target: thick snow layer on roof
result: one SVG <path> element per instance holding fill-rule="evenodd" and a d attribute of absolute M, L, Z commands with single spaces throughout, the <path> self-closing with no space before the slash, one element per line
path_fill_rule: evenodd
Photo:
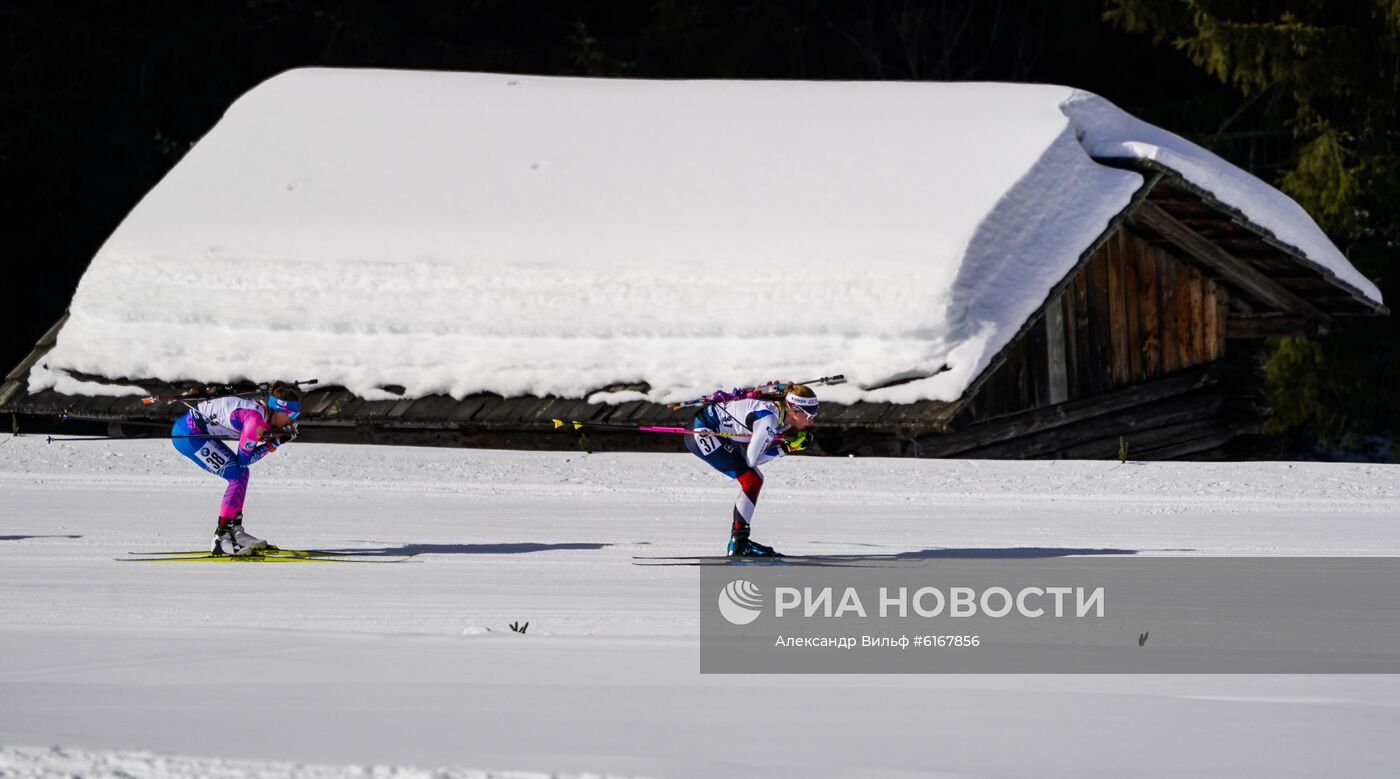
<path fill-rule="evenodd" d="M 672 400 L 718 386 L 844 372 L 853 383 L 822 392 L 838 401 L 956 399 L 1018 330 L 1141 185 L 1141 176 L 1092 161 L 1139 137 L 1167 150 L 1174 136 L 1127 122 L 1068 88 L 1040 85 L 810 82 L 635 81 L 387 71 L 299 70 L 278 76 L 247 94 L 133 211 L 96 256 L 79 287 L 57 345 L 31 375 L 30 388 L 81 389 L 69 371 L 113 378 L 213 381 L 313 377 L 371 398 L 390 397 L 379 387 L 402 384 L 407 395 L 493 393 L 580 397 L 617 383 L 647 382 L 652 399 Z M 1272 210 L 1258 221 L 1309 253 L 1317 248 L 1273 222 Z M 1197 183 L 1256 217 L 1210 181 Z M 1252 178 L 1203 165 L 1206 177 Z M 916 378 L 888 389 L 864 389 L 900 379 Z"/>
<path fill-rule="evenodd" d="M 1297 249 L 1308 259 L 1334 274 L 1338 279 L 1377 303 L 1382 303 L 1381 294 L 1375 285 L 1352 266 L 1301 206 L 1282 192 L 1197 145 L 1155 126 L 1139 120 L 1098 96 L 1078 91 L 1063 107 L 1064 111 L 1083 132 L 1082 145 L 1093 157 L 1104 159 L 1118 158 L 1150 160 L 1178 173 L 1189 182 L 1209 192 L 1222 202 L 1236 208 L 1253 223 L 1272 232 L 1277 239 Z"/>

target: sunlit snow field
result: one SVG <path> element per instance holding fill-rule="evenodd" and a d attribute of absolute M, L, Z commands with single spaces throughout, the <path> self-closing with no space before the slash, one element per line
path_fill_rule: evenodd
<path fill-rule="evenodd" d="M 55 442 L 22 437 L 0 441 L 0 774 L 330 776 L 354 766 L 410 776 L 406 768 L 620 775 L 956 776 L 1390 776 L 1400 761 L 1400 681 L 1390 676 L 700 676 L 696 568 L 634 566 L 634 554 L 720 554 L 734 487 L 687 455 L 498 452 L 294 444 L 255 466 L 247 512 L 249 529 L 283 546 L 381 550 L 416 555 L 405 564 L 159 564 L 116 562 L 130 551 L 200 548 L 210 536 L 222 482 L 198 472 L 163 442 Z M 1400 555 L 1400 467 L 1375 465 L 925 461 L 795 458 L 771 465 L 755 522 L 755 537 L 790 553 L 919 553 L 935 565 L 940 556 L 1037 554 Z M 531 623 L 525 636 L 506 629 L 514 620 Z"/>

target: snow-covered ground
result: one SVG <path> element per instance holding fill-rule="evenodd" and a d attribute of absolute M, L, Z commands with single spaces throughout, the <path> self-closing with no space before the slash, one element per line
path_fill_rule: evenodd
<path fill-rule="evenodd" d="M 199 548 L 209 536 L 222 482 L 197 472 L 162 442 L 59 442 L 14 437 L 0 446 L 0 775 L 335 775 L 412 775 L 402 765 L 432 770 L 667 776 L 765 775 L 1116 776 L 1392 776 L 1400 758 L 1400 679 L 1386 676 L 700 676 L 696 568 L 633 566 L 633 554 L 715 554 L 725 541 L 732 485 L 686 455 L 536 453 L 292 445 L 256 466 L 247 510 L 249 528 L 285 546 L 415 552 L 401 564 L 160 564 L 116 562 L 129 551 Z M 770 467 L 754 535 L 790 553 L 861 552 L 951 555 L 1074 554 L 1092 550 L 1149 555 L 1400 555 L 1400 467 L 1369 465 L 1260 463 L 1219 464 L 1043 463 L 792 458 Z M 525 636 L 506 629 L 513 620 L 531 623 Z"/>

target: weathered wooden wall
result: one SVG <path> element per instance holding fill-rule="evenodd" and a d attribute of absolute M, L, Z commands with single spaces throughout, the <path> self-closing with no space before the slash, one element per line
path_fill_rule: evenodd
<path fill-rule="evenodd" d="M 1030 322 L 1024 333 L 1004 351 L 1004 361 L 990 372 L 954 422 L 957 428 L 1011 414 L 1093 396 L 1220 359 L 1225 354 L 1229 300 L 1227 288 L 1204 276 L 1195 266 L 1124 226 L 1119 227 Z"/>
<path fill-rule="evenodd" d="M 1184 369 L 1162 377 L 1113 389 L 1098 395 L 1016 413 L 974 424 L 956 432 L 923 436 L 910 443 L 906 454 L 924 457 L 952 457 L 982 459 L 1111 459 L 1119 456 L 1121 443 L 1130 459 L 1214 459 L 1243 456 L 1259 451 L 1258 422 L 1267 411 L 1266 393 L 1252 350 L 1235 347 L 1226 359 Z"/>

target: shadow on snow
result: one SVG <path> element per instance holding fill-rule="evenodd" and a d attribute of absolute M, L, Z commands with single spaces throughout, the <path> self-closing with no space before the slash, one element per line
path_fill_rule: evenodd
<path fill-rule="evenodd" d="M 363 555 L 406 556 L 425 554 L 523 554 L 548 551 L 599 550 L 612 545 L 605 543 L 567 542 L 565 543 L 511 543 L 489 544 L 433 544 L 427 543 L 407 544 L 394 547 L 327 549 L 323 551 L 352 553 Z"/>
<path fill-rule="evenodd" d="M 1014 547 L 1004 548 L 933 548 L 915 551 L 902 552 L 889 555 L 890 559 L 944 559 L 957 558 L 980 559 L 1022 559 L 1073 556 L 1124 555 L 1136 555 L 1140 550 L 1113 548 Z M 1190 551 L 1188 550 L 1169 550 L 1173 551 Z"/>

